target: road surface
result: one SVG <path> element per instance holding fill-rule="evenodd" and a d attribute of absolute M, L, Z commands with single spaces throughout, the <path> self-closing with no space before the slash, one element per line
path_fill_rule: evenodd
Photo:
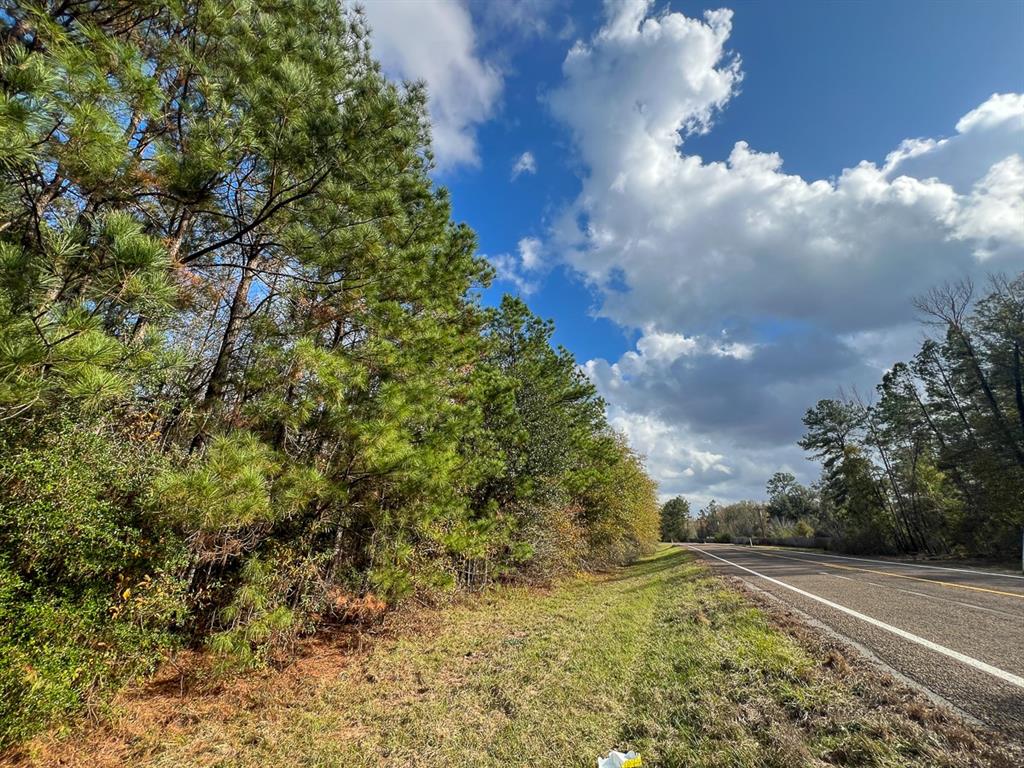
<path fill-rule="evenodd" d="M 868 650 L 883 663 L 967 715 L 1024 742 L 1024 577 L 970 568 L 853 557 L 771 548 L 705 544 L 685 546 L 700 554 L 721 573 L 738 577 L 751 585 L 768 592 Z"/>

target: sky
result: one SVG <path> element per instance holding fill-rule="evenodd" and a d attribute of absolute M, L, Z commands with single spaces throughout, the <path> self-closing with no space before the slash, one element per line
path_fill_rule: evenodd
<path fill-rule="evenodd" d="M 869 396 L 887 367 L 914 354 L 923 336 L 912 298 L 945 281 L 1024 270 L 1024 1 L 734 2 L 721 6 L 690 2 L 558 0 L 363 0 L 376 54 L 390 77 L 427 83 L 438 182 L 450 191 L 455 219 L 470 224 L 499 277 L 483 296 L 491 304 L 506 292 L 520 294 L 538 314 L 556 321 L 555 341 L 571 351 L 606 401 L 610 421 L 642 453 L 664 499 L 680 493 L 698 504 L 763 497 L 765 482 L 776 471 L 788 471 L 811 483 L 819 472 L 798 447 L 802 414 L 819 399 L 855 390 Z"/>

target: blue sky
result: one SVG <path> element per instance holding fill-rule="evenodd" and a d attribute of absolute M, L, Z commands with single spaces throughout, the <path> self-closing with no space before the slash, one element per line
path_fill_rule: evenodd
<path fill-rule="evenodd" d="M 556 340 L 573 351 L 609 402 L 609 416 L 644 454 L 665 495 L 681 492 L 699 501 L 759 496 L 770 472 L 787 468 L 812 481 L 816 472 L 793 445 L 802 411 L 843 386 L 869 389 L 893 360 L 911 354 L 920 339 L 908 302 L 936 280 L 1020 269 L 1024 263 L 1024 44 L 1024 2 L 733 2 L 724 10 L 694 2 L 626 2 L 382 0 L 366 4 L 378 54 L 391 75 L 428 82 L 439 163 L 436 179 L 450 189 L 456 218 L 468 222 L 502 275 L 486 298 L 520 290 L 535 311 L 556 321 Z M 514 175 L 513 166 L 528 152 L 527 170 Z"/>

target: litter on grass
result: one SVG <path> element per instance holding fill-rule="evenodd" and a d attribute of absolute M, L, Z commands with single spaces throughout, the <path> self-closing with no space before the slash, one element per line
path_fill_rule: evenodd
<path fill-rule="evenodd" d="M 642 765 L 641 756 L 634 751 L 622 752 L 611 750 L 606 757 L 597 757 L 597 768 L 640 768 Z"/>

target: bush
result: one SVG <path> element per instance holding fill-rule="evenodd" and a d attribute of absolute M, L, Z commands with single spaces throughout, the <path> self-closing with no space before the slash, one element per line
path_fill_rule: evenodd
<path fill-rule="evenodd" d="M 794 535 L 807 538 L 811 537 L 815 535 L 815 528 L 807 521 L 803 519 L 798 521 L 794 527 Z"/>
<path fill-rule="evenodd" d="M 524 569 L 524 576 L 531 581 L 546 582 L 558 577 L 579 572 L 583 567 L 587 553 L 586 532 L 580 521 L 581 509 L 574 505 L 546 505 L 536 512 L 533 520 L 524 529 L 522 537 L 530 553 Z"/>
<path fill-rule="evenodd" d="M 158 463 L 152 451 L 99 425 L 88 429 L 63 424 L 35 433 L 30 440 L 1 439 L 0 478 L 0 744 L 6 744 L 38 730 L 55 716 L 74 711 L 87 701 L 97 700 L 116 684 L 151 669 L 174 642 L 173 628 L 184 620 L 185 588 L 175 573 L 183 561 L 184 543 L 144 508 L 145 491 Z"/>

